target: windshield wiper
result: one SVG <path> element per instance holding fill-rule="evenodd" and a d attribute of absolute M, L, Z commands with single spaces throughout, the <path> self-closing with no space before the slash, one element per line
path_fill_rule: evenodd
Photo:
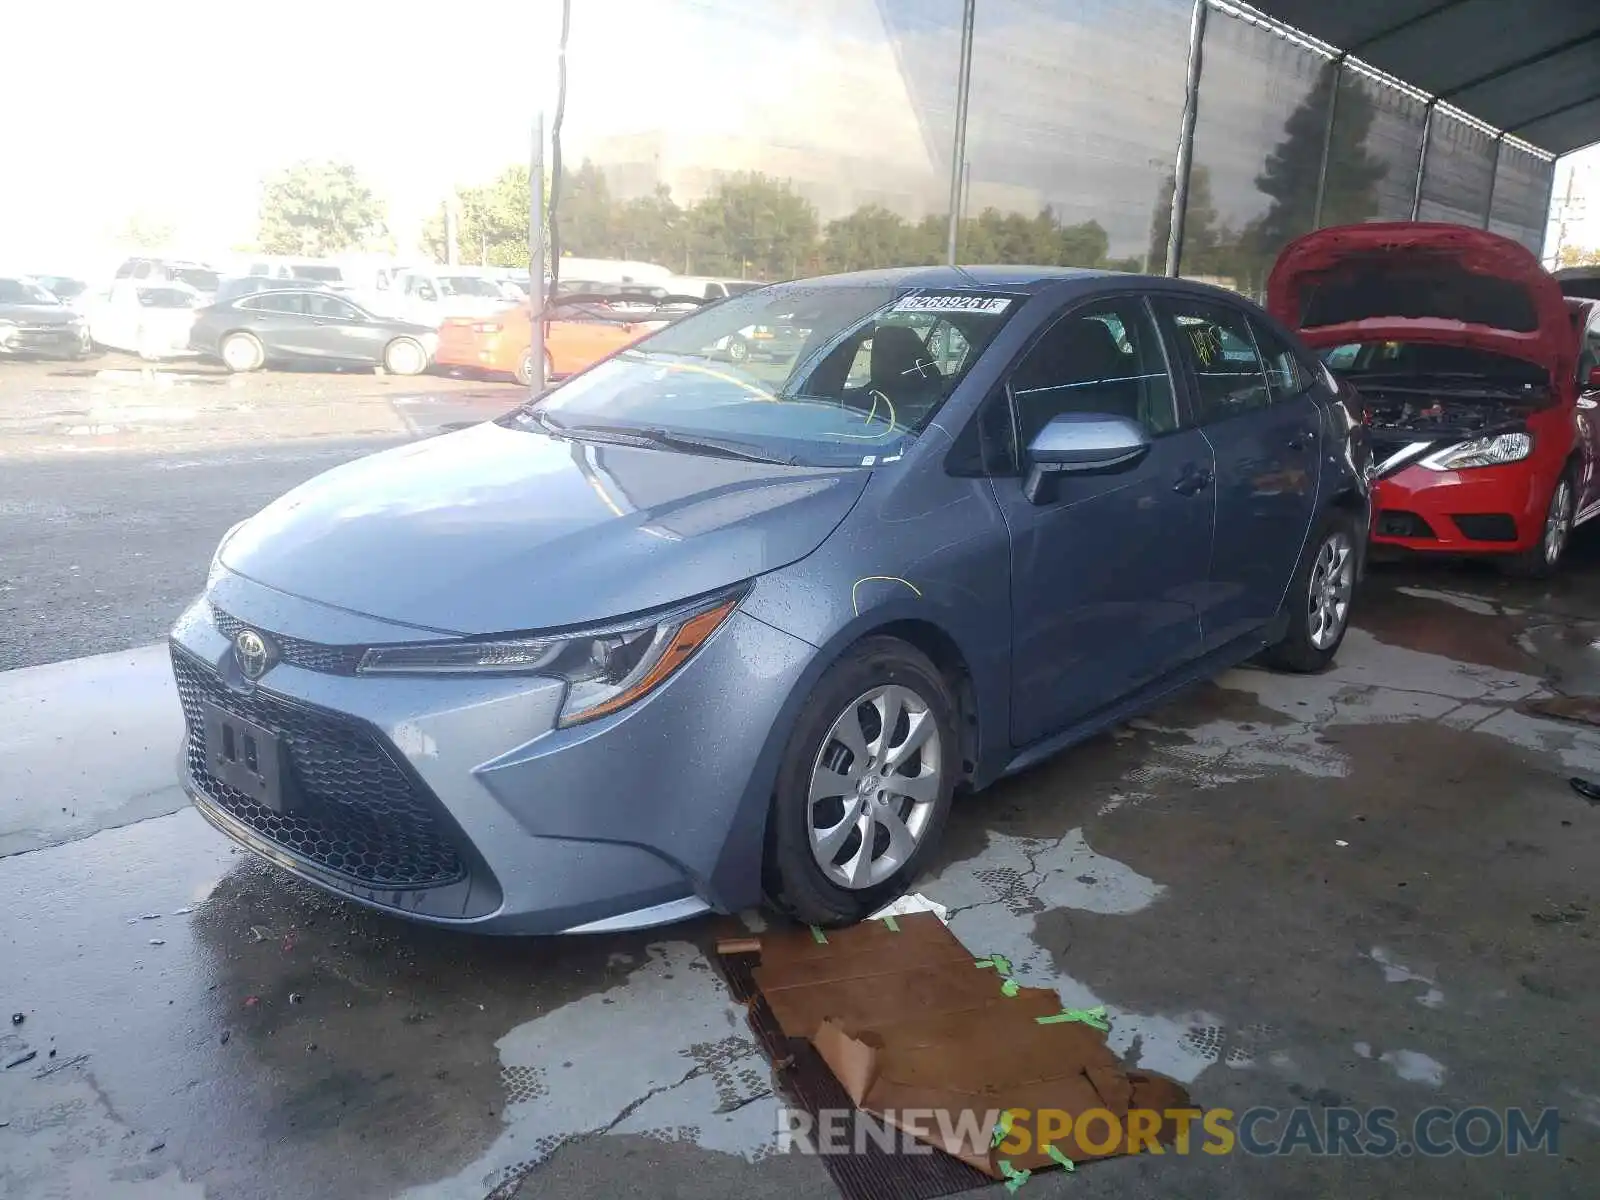
<path fill-rule="evenodd" d="M 797 465 L 798 460 L 766 453 L 740 442 L 696 435 L 674 433 L 658 428 L 612 428 L 582 425 L 558 427 L 563 435 L 589 440 L 712 455 L 718 457 L 778 465 Z"/>

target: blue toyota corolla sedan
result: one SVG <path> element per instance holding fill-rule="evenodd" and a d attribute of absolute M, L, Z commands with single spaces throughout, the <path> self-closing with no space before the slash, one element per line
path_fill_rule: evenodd
<path fill-rule="evenodd" d="M 1285 670 L 1315 671 L 1330 663 L 1346 630 L 1369 525 L 1364 448 L 1347 398 L 1316 357 L 1264 312 L 1232 293 L 1180 280 L 1051 268 L 976 267 L 877 271 L 767 286 L 694 314 L 623 350 L 498 421 L 351 462 L 298 487 L 225 535 L 203 593 L 172 630 L 172 659 L 188 728 L 181 769 L 195 804 L 221 831 L 298 876 L 377 908 L 440 925 L 502 933 L 583 932 L 643 927 L 763 900 L 810 924 L 851 923 L 902 893 L 929 860 L 956 791 L 984 787 L 1151 705 L 1177 688 L 1256 655 Z M 715 348 L 753 324 L 795 328 L 802 347 L 784 363 L 729 363 Z"/>

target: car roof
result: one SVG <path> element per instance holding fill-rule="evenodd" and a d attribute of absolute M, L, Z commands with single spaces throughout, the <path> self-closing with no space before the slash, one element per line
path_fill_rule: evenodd
<path fill-rule="evenodd" d="M 897 286 L 954 289 L 993 288 L 1032 293 L 1067 280 L 1099 278 L 1113 273 L 1091 269 L 1053 266 L 1003 265 L 973 265 L 960 267 L 930 266 L 884 268 L 823 276 L 799 281 L 807 284 L 833 286 Z"/>

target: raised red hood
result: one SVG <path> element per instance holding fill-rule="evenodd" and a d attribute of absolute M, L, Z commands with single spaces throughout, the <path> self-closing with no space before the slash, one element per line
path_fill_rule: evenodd
<path fill-rule="evenodd" d="M 1391 222 L 1325 228 L 1289 243 L 1279 255 L 1268 280 L 1267 308 L 1314 348 L 1373 341 L 1406 341 L 1468 346 L 1511 356 L 1548 368 L 1559 379 L 1575 371 L 1576 347 L 1569 311 L 1557 281 L 1521 243 L 1480 229 L 1445 223 Z"/>

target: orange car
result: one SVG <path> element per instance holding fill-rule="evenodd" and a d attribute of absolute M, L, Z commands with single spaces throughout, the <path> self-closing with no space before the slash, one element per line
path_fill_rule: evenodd
<path fill-rule="evenodd" d="M 630 314 L 626 308 L 615 309 L 602 301 L 562 304 L 546 314 L 545 361 L 547 379 L 569 376 L 670 322 L 649 310 Z M 436 364 L 511 375 L 524 385 L 530 384 L 534 369 L 529 309 L 514 307 L 489 317 L 448 317 L 440 324 Z"/>

